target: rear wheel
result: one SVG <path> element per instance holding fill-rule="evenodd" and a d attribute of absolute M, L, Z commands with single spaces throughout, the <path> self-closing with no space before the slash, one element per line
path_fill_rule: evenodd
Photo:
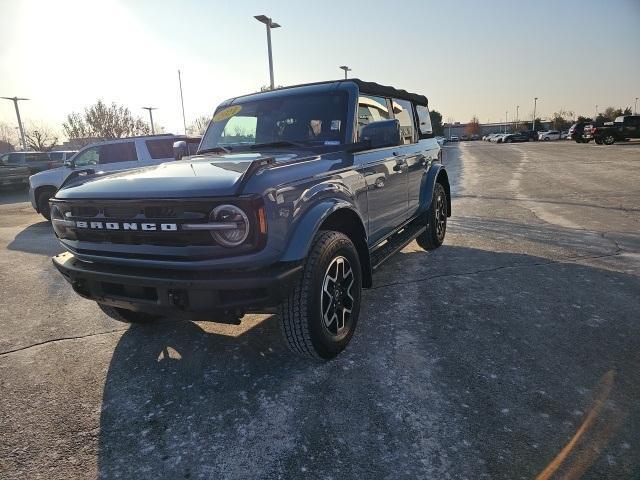
<path fill-rule="evenodd" d="M 442 184 L 436 182 L 430 208 L 427 212 L 427 227 L 425 231 L 417 237 L 416 241 L 420 247 L 428 251 L 433 250 L 441 246 L 444 240 L 446 232 L 448 209 L 448 205 L 446 192 Z"/>
<path fill-rule="evenodd" d="M 143 312 L 133 311 L 98 303 L 99 308 L 108 316 L 116 320 L 126 323 L 140 323 L 138 324 L 151 323 L 164 317 L 159 315 L 155 315 Z"/>
<path fill-rule="evenodd" d="M 46 220 L 50 221 L 50 208 L 49 201 L 55 194 L 55 190 L 51 189 L 46 189 L 46 190 L 39 192 L 37 198 L 37 203 L 38 209 L 41 214 Z"/>
<path fill-rule="evenodd" d="M 358 253 L 352 241 L 342 233 L 334 231 L 321 231 L 315 238 L 309 254 L 306 258 L 302 274 L 290 295 L 279 306 L 280 323 L 283 336 L 290 350 L 300 355 L 324 359 L 330 359 L 336 356 L 346 347 L 354 333 L 358 318 L 361 298 L 362 275 Z"/>
<path fill-rule="evenodd" d="M 607 134 L 603 139 L 603 143 L 606 145 L 611 145 L 615 143 L 616 139 L 614 135 L 610 134 Z"/>

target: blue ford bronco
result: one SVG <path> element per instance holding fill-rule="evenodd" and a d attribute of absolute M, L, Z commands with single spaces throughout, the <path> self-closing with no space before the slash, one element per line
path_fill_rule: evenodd
<path fill-rule="evenodd" d="M 439 145 L 433 136 L 426 97 L 379 84 L 352 79 L 295 86 L 228 99 L 217 108 L 195 156 L 157 166 L 122 172 L 76 172 L 50 201 L 51 217 L 56 236 L 67 252 L 53 257 L 53 263 L 80 296 L 96 301 L 106 314 L 124 322 L 152 322 L 164 316 L 235 323 L 247 312 L 277 313 L 286 343 L 294 353 L 325 359 L 332 358 L 345 348 L 354 333 L 360 309 L 362 288 L 372 287 L 374 269 L 414 239 L 423 249 L 433 250 L 442 244 L 451 210 L 450 188 Z M 175 143 L 176 155 L 180 156 L 185 145 Z"/>

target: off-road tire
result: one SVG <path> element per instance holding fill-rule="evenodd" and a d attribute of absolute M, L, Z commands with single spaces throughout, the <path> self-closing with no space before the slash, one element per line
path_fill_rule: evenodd
<path fill-rule="evenodd" d="M 436 183 L 434 189 L 433 195 L 430 207 L 426 214 L 426 218 L 427 226 L 425 231 L 416 238 L 416 241 L 421 248 L 428 251 L 436 249 L 443 244 L 446 233 L 446 227 L 448 212 L 448 205 L 446 192 L 442 184 Z M 437 225 L 438 219 L 444 223 L 440 233 L 438 230 Z M 440 201 L 440 209 L 438 206 L 438 201 Z M 444 206 L 444 212 L 441 210 Z"/>
<path fill-rule="evenodd" d="M 98 303 L 99 308 L 107 315 L 113 319 L 121 322 L 128 323 L 143 324 L 152 323 L 164 317 L 158 315 L 154 315 L 149 313 L 133 311 Z"/>
<path fill-rule="evenodd" d="M 55 195 L 55 190 L 51 189 L 47 189 L 38 193 L 37 202 L 38 209 L 41 214 L 47 221 L 51 221 L 50 216 L 50 210 L 49 199 Z"/>
<path fill-rule="evenodd" d="M 280 304 L 278 311 L 282 334 L 289 349 L 298 355 L 327 360 L 336 356 L 346 347 L 354 333 L 358 318 L 361 300 L 362 274 L 358 253 L 352 241 L 341 232 L 321 230 L 316 236 L 304 264 L 302 273 L 289 296 Z M 323 285 L 329 266 L 340 257 L 347 259 L 353 274 L 353 283 L 350 289 L 353 299 L 349 325 L 344 327 L 340 335 L 332 336 L 325 325 L 322 311 Z"/>

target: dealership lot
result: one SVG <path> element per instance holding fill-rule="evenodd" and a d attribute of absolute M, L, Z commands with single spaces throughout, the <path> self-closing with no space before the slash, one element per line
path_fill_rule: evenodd
<path fill-rule="evenodd" d="M 640 465 L 640 197 L 640 144 L 617 144 L 609 147 L 561 142 L 502 145 L 477 142 L 445 146 L 444 157 L 453 185 L 453 213 L 444 247 L 427 254 L 412 243 L 380 269 L 374 280 L 375 288 L 364 293 L 363 310 L 354 340 L 336 360 L 323 364 L 293 357 L 281 344 L 276 317 L 251 315 L 239 326 L 175 322 L 132 328 L 107 318 L 95 305 L 76 296 L 51 265 L 50 256 L 60 251 L 48 224 L 34 213 L 22 192 L 0 193 L 0 265 L 2 269 L 0 312 L 0 477 L 5 478 L 511 478 L 633 478 Z"/>

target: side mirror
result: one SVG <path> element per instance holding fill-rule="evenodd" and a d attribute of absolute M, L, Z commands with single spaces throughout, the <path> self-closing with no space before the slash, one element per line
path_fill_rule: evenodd
<path fill-rule="evenodd" d="M 66 159 L 63 163 L 63 167 L 64 166 L 68 168 L 74 168 L 75 166 L 74 161 L 71 159 L 67 160 Z"/>
<path fill-rule="evenodd" d="M 188 155 L 188 150 L 186 141 L 182 140 L 178 141 L 175 141 L 173 145 L 173 149 L 174 157 L 175 160 L 180 160 L 184 157 Z"/>
<path fill-rule="evenodd" d="M 400 125 L 398 119 L 393 119 L 391 120 L 383 120 L 369 123 L 363 127 L 360 136 L 362 141 L 367 142 L 370 148 L 374 149 L 401 145 Z"/>

